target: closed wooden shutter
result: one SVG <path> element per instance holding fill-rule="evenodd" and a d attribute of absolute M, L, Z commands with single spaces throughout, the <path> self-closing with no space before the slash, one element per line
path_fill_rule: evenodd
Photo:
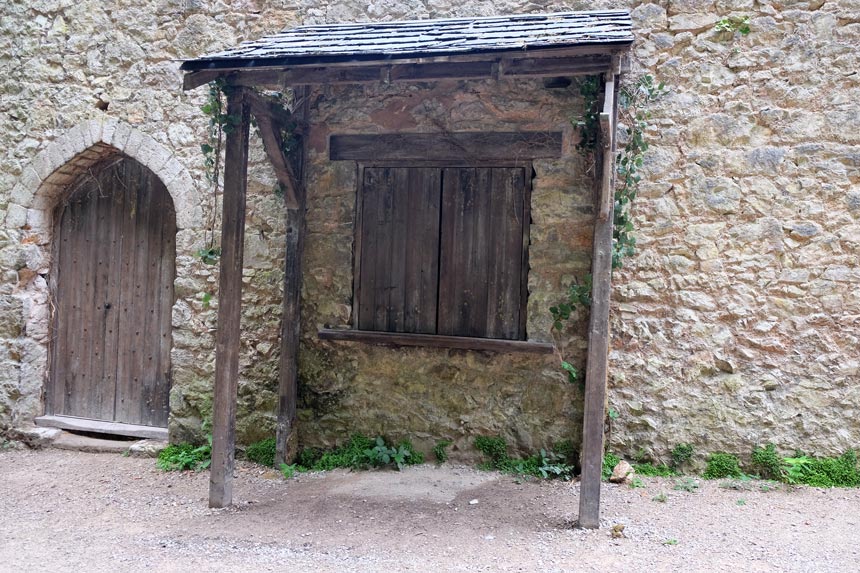
<path fill-rule="evenodd" d="M 525 177 L 523 168 L 447 168 L 443 174 L 443 190 L 438 334 L 493 338 L 516 339 L 521 337 L 520 319 L 523 248 Z"/>
<path fill-rule="evenodd" d="M 527 230 L 525 169 L 521 167 L 452 168 L 368 167 L 364 170 L 360 204 L 360 228 L 357 233 L 358 273 L 356 279 L 357 325 L 360 330 L 436 334 L 507 339 L 525 339 L 523 311 L 524 234 Z"/>
<path fill-rule="evenodd" d="M 359 303 L 358 324 L 360 329 L 394 332 L 435 333 L 437 316 L 439 216 L 441 190 L 439 170 L 434 168 L 365 168 L 361 201 L 362 223 L 360 235 L 362 254 L 356 297 Z"/>

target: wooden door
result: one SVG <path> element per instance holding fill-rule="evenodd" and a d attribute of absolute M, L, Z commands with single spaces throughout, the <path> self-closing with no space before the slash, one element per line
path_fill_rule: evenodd
<path fill-rule="evenodd" d="M 176 218 L 172 201 L 163 183 L 149 170 L 131 158 L 121 157 L 88 174 L 56 212 L 54 263 L 51 281 L 54 312 L 50 378 L 46 403 L 49 414 L 146 426 L 167 427 L 170 376 L 171 319 L 175 257 Z"/>

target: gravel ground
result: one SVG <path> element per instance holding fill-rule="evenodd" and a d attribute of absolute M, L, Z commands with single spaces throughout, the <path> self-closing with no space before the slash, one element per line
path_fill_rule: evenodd
<path fill-rule="evenodd" d="M 596 531 L 573 530 L 578 501 L 578 483 L 520 482 L 510 477 L 456 466 L 410 468 L 401 472 L 327 472 L 284 480 L 276 472 L 240 462 L 234 482 L 234 509 L 207 509 L 208 472 L 163 473 L 155 468 L 154 460 L 53 450 L 11 450 L 0 452 L 0 570 L 5 571 L 270 571 L 359 572 L 433 571 L 625 571 L 851 571 L 860 571 L 860 490 L 777 487 L 761 482 L 747 482 L 728 489 L 725 482 L 700 481 L 696 492 L 674 490 L 674 479 L 643 478 L 645 488 L 607 485 L 602 495 L 604 527 Z M 624 524 L 623 538 L 610 536 L 614 524 Z M 653 501 L 662 491 L 666 502 Z"/>

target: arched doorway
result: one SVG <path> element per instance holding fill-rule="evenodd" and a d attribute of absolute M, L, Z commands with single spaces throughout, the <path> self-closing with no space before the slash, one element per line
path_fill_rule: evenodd
<path fill-rule="evenodd" d="M 68 198 L 59 204 L 54 214 L 54 245 L 50 284 L 52 308 L 52 331 L 45 413 L 61 426 L 134 435 L 148 435 L 132 426 L 167 428 L 170 380 L 171 316 L 175 267 L 176 215 L 172 199 L 161 179 L 133 158 L 118 153 L 94 166 L 72 186 Z"/>

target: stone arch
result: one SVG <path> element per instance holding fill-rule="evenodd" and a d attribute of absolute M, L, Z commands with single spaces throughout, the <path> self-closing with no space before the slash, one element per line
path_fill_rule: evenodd
<path fill-rule="evenodd" d="M 89 120 L 76 126 L 49 144 L 24 170 L 18 182 L 13 188 L 6 217 L 6 229 L 25 229 L 35 242 L 42 245 L 50 243 L 51 212 L 67 187 L 90 167 L 113 154 L 122 153 L 138 161 L 152 171 L 165 185 L 173 200 L 177 215 L 178 230 L 202 227 L 203 216 L 200 196 L 188 171 L 170 151 L 150 136 L 115 118 Z"/>
<path fill-rule="evenodd" d="M 12 305 L 20 314 L 19 363 L 17 397 L 8 420 L 0 422 L 16 426 L 27 425 L 42 411 L 42 394 L 48 371 L 48 348 L 51 314 L 47 276 L 50 269 L 50 246 L 52 241 L 54 208 L 78 179 L 97 163 L 114 155 L 124 154 L 144 165 L 163 182 L 174 203 L 178 231 L 202 228 L 204 219 L 200 193 L 191 175 L 170 150 L 139 130 L 114 118 L 101 118 L 87 121 L 77 125 L 53 141 L 26 166 L 10 195 L 4 228 L 14 243 L 8 247 L 16 252 L 9 259 L 15 259 L 16 285 L 5 306 Z"/>

